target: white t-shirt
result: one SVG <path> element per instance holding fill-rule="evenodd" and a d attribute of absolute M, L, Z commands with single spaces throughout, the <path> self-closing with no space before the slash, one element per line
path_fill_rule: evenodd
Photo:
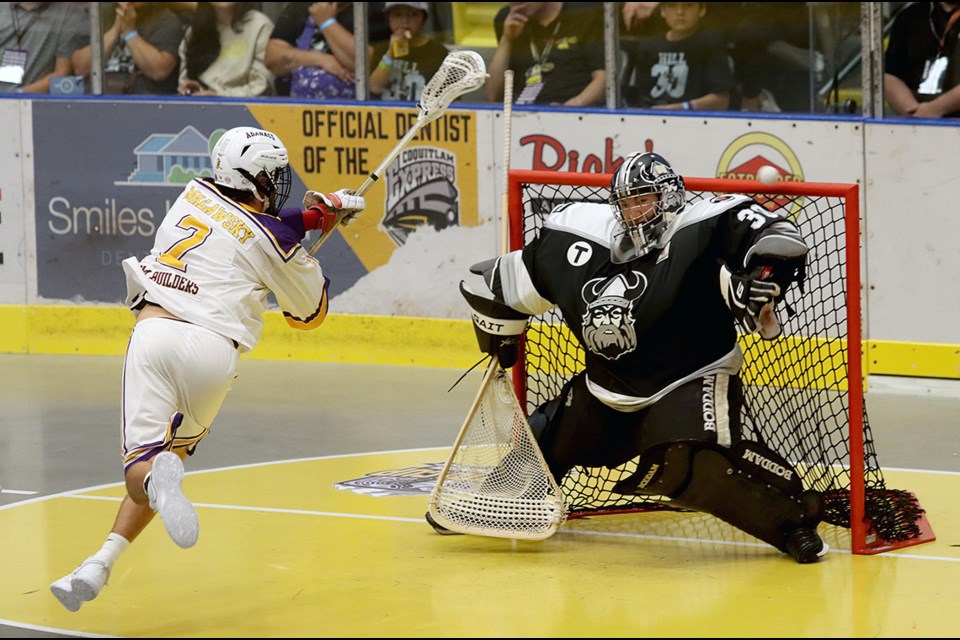
<path fill-rule="evenodd" d="M 191 181 L 169 210 L 159 227 L 151 253 L 141 261 L 132 256 L 123 262 L 127 285 L 127 305 L 133 308 L 145 298 L 182 319 L 214 331 L 237 342 L 242 353 L 251 350 L 259 340 L 268 295 L 272 290 L 288 323 L 294 328 L 311 329 L 322 323 L 327 311 L 327 279 L 318 263 L 301 245 L 303 230 L 283 222 L 280 218 L 251 211 L 220 193 L 216 186 L 206 180 L 196 179 Z"/>

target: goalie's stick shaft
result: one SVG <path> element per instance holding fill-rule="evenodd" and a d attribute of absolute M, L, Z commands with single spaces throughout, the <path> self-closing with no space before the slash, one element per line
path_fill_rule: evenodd
<path fill-rule="evenodd" d="M 506 254 L 509 250 L 509 217 L 508 213 L 509 195 L 509 172 L 511 153 L 513 85 L 513 70 L 507 69 L 504 73 L 504 101 L 503 114 L 504 140 L 502 178 L 501 225 L 501 255 Z"/>
<path fill-rule="evenodd" d="M 513 71 L 508 69 L 504 73 L 504 100 L 503 104 L 504 132 L 503 164 L 502 171 L 501 234 L 501 255 L 506 253 L 509 248 L 509 230 L 508 193 L 511 135 L 511 126 L 513 91 Z M 499 368 L 498 358 L 493 355 L 473 402 L 452 446 L 447 460 L 438 476 L 432 498 L 435 499 L 437 491 L 442 487 L 469 427 L 487 391 Z"/>
<path fill-rule="evenodd" d="M 488 366 L 478 392 L 475 397 L 465 419 L 451 448 L 447 459 L 436 481 L 436 487 L 442 487 L 445 480 L 451 468 L 456 455 L 472 421 L 479 407 L 487 389 L 494 378 L 499 367 L 499 364 L 495 355 Z"/>

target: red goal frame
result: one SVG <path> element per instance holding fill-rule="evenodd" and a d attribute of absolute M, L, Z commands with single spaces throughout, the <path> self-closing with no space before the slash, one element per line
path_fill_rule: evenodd
<path fill-rule="evenodd" d="M 847 380 L 860 380 L 861 384 L 848 384 L 848 423 L 850 490 L 850 523 L 852 552 L 856 554 L 875 554 L 936 539 L 924 516 L 918 521 L 922 534 L 919 538 L 898 542 L 882 540 L 868 540 L 869 533 L 865 507 L 864 394 L 862 311 L 861 296 L 861 241 L 849 242 L 853 238 L 860 239 L 860 189 L 858 184 L 796 182 L 788 181 L 767 185 L 755 180 L 743 180 L 689 177 L 684 176 L 684 181 L 688 191 L 796 196 L 815 195 L 843 199 L 845 208 L 844 226 L 847 240 L 844 249 L 846 264 L 846 332 Z M 524 210 L 522 185 L 560 185 L 609 188 L 612 174 L 595 174 L 551 171 L 510 170 L 508 174 L 509 246 L 510 251 L 522 249 L 525 234 L 523 216 L 514 214 Z M 527 407 L 526 369 L 522 365 L 513 367 L 514 383 L 521 406 Z M 521 343 L 521 364 L 524 357 Z"/>

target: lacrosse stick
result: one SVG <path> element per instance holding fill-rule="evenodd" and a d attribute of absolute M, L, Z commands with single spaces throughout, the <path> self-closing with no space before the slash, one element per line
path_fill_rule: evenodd
<path fill-rule="evenodd" d="M 414 138 L 421 128 L 440 117 L 455 99 L 482 86 L 487 76 L 485 65 L 482 57 L 476 51 L 460 50 L 447 54 L 439 69 L 422 90 L 418 105 L 419 112 L 416 122 L 356 191 L 356 195 L 362 196 L 370 189 L 405 146 Z M 332 234 L 332 231 L 323 235 L 310 247 L 310 254 L 314 254 Z"/>

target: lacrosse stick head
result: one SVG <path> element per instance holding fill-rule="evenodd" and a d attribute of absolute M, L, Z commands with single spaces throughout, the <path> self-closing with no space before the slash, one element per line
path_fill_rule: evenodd
<path fill-rule="evenodd" d="M 422 90 L 418 105 L 420 112 L 419 119 L 429 122 L 439 117 L 448 106 L 457 98 L 482 86 L 487 76 L 485 65 L 482 57 L 477 52 L 468 50 L 459 50 L 448 53 L 439 69 Z"/>

